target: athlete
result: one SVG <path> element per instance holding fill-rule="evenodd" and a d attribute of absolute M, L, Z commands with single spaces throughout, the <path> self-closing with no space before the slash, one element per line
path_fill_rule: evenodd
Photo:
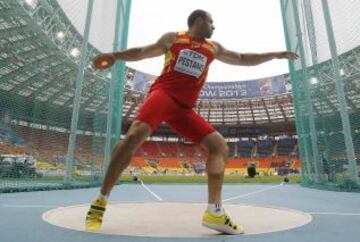
<path fill-rule="evenodd" d="M 208 206 L 204 213 L 202 221 L 203 226 L 213 229 L 226 234 L 244 234 L 244 228 L 231 220 L 221 205 L 221 194 L 223 182 L 225 165 L 228 157 L 228 147 L 222 135 L 193 110 L 201 89 L 205 81 L 211 62 L 215 59 L 231 65 L 248 66 L 257 65 L 276 58 L 293 60 L 299 58 L 296 53 L 284 51 L 259 54 L 246 54 L 233 51 L 227 49 L 217 42 L 209 40 L 215 30 L 211 15 L 203 10 L 195 10 L 189 16 L 187 22 L 189 29 L 185 32 L 174 32 L 166 33 L 155 43 L 146 46 L 128 49 L 113 53 L 108 53 L 97 56 L 94 60 L 94 66 L 98 69 L 106 69 L 113 65 L 116 60 L 129 61 L 135 61 L 165 55 L 165 64 L 161 74 L 150 88 L 149 93 L 127 133 L 124 139 L 119 142 L 113 150 L 109 167 L 99 194 L 92 203 L 86 218 L 86 230 L 95 231 L 101 228 L 102 219 L 110 192 L 120 175 L 129 164 L 135 152 L 152 132 L 158 127 L 161 122 L 165 122 L 180 135 L 196 144 L 199 144 L 208 151 L 207 167 L 208 185 Z"/>

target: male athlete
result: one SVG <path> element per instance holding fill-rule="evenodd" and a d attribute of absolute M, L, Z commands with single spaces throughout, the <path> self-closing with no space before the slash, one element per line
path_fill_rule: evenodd
<path fill-rule="evenodd" d="M 298 58 L 297 54 L 290 52 L 275 52 L 260 54 L 244 54 L 228 50 L 218 43 L 209 40 L 215 28 L 210 14 L 202 10 L 195 10 L 188 16 L 188 30 L 184 32 L 173 32 L 164 34 L 157 42 L 146 46 L 128 49 L 113 53 L 103 54 L 96 57 L 94 61 L 95 69 L 105 69 L 113 65 L 115 60 L 134 61 L 155 57 L 165 54 L 165 64 L 161 74 L 150 88 L 149 93 L 127 133 L 124 139 L 117 144 L 112 152 L 111 161 L 99 194 L 92 203 L 86 218 L 86 230 L 93 231 L 100 229 L 108 197 L 111 190 L 121 174 L 131 161 L 132 157 L 135 152 L 152 132 L 164 121 L 179 134 L 195 144 L 199 144 L 208 151 L 207 167 L 208 183 L 208 207 L 205 211 L 202 220 L 203 226 L 228 234 L 244 234 L 244 228 L 232 221 L 221 206 L 221 193 L 223 182 L 225 165 L 228 157 L 228 147 L 222 135 L 218 132 L 199 115 L 193 109 L 207 75 L 210 63 L 215 59 L 233 65 L 253 66 L 276 58 L 293 60 Z"/>

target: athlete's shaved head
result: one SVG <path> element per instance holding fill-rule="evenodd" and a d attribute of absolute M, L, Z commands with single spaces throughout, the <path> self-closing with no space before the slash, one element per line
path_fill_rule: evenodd
<path fill-rule="evenodd" d="M 209 13 L 204 10 L 198 9 L 196 10 L 194 10 L 189 16 L 187 20 L 188 27 L 190 28 L 194 24 L 196 19 L 200 17 L 201 18 L 204 20 L 207 18 L 208 18 Z"/>
<path fill-rule="evenodd" d="M 191 31 L 193 36 L 198 39 L 211 38 L 213 32 L 215 28 L 213 24 L 213 21 L 211 16 L 209 12 L 208 12 L 204 10 L 199 9 L 195 10 L 189 15 L 188 20 L 187 19 L 189 31 Z"/>

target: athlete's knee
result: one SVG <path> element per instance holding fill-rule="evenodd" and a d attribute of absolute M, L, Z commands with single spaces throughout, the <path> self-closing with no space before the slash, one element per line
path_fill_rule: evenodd
<path fill-rule="evenodd" d="M 213 179 L 222 179 L 224 175 L 225 167 L 226 166 L 222 164 L 221 166 L 217 166 L 215 170 L 215 168 L 213 169 L 208 169 L 207 172 L 208 177 L 212 178 Z"/>
<path fill-rule="evenodd" d="M 133 124 L 130 128 L 126 135 L 124 140 L 123 140 L 125 147 L 126 145 L 128 149 L 135 150 L 151 133 L 151 129 L 147 124 L 140 122 L 142 123 L 136 122 L 138 123 Z"/>
<path fill-rule="evenodd" d="M 141 132 L 137 131 L 132 131 L 134 132 L 127 133 L 125 139 L 123 140 L 124 144 L 128 149 L 132 150 L 136 149 L 138 145 L 140 145 L 143 140 L 144 135 Z"/>
<path fill-rule="evenodd" d="M 222 145 L 219 147 L 219 151 L 217 152 L 221 152 L 219 153 L 223 154 L 223 156 L 227 158 L 229 153 L 229 147 L 225 141 L 224 141 Z"/>
<path fill-rule="evenodd" d="M 224 157 L 225 158 L 229 157 L 228 156 L 229 151 L 229 147 L 224 140 L 217 141 L 214 145 L 210 146 L 208 150 L 209 154 L 220 155 Z"/>
<path fill-rule="evenodd" d="M 208 136 L 203 140 L 202 144 L 207 150 L 210 156 L 211 155 L 220 155 L 224 157 L 225 158 L 227 158 L 229 152 L 229 148 L 225 140 L 220 133 L 216 132 L 214 132 Z"/>

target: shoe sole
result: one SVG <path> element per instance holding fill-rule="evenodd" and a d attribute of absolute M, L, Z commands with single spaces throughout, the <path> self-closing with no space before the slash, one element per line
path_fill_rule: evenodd
<path fill-rule="evenodd" d="M 223 233 L 231 235 L 235 235 L 244 234 L 244 231 L 242 231 L 239 233 L 235 231 L 228 226 L 227 225 L 211 224 L 203 222 L 202 223 L 203 226 L 217 231 Z"/>

